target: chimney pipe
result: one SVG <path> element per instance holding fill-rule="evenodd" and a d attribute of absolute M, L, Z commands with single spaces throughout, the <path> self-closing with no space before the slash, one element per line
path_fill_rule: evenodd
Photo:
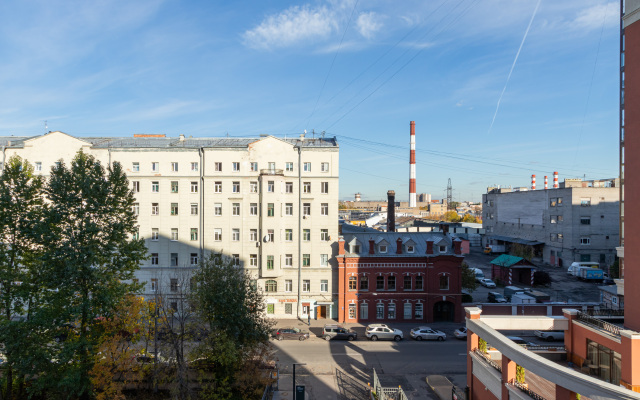
<path fill-rule="evenodd" d="M 556 171 L 554 171 L 553 180 L 553 188 L 555 189 L 559 188 L 558 181 L 558 172 Z"/>
<path fill-rule="evenodd" d="M 536 190 L 536 175 L 534 174 L 535 175 L 531 175 L 531 190 Z"/>
<path fill-rule="evenodd" d="M 416 177 L 415 154 L 415 121 L 410 121 L 410 171 L 409 194 L 409 207 L 416 207 Z"/>
<path fill-rule="evenodd" d="M 544 176 L 544 189 L 547 190 L 548 188 L 548 177 L 546 176 Z"/>
<path fill-rule="evenodd" d="M 393 190 L 389 190 L 387 194 L 388 195 L 387 218 L 387 232 L 395 232 L 395 193 Z"/>

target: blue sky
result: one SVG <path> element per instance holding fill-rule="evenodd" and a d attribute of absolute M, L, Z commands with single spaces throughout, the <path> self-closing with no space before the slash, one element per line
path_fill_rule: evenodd
<path fill-rule="evenodd" d="M 538 1 L 505 0 L 369 1 L 343 0 L 296 2 L 271 0 L 222 2 L 212 1 L 45 1 L 0 2 L 0 135 L 35 135 L 43 133 L 45 119 L 49 130 L 58 130 L 77 136 L 130 136 L 136 133 L 160 133 L 198 137 L 275 135 L 292 137 L 313 130 L 337 137 L 341 148 L 340 199 L 351 199 L 357 191 L 366 199 L 382 199 L 391 188 L 400 200 L 408 199 L 409 121 L 416 120 L 417 144 L 417 192 L 444 198 L 448 178 L 452 180 L 454 200 L 479 200 L 488 185 L 529 186 L 530 174 L 537 174 L 538 186 L 557 169 L 561 178 L 608 178 L 618 176 L 619 3 L 596 0 L 541 0 L 524 43 L 523 39 Z"/>

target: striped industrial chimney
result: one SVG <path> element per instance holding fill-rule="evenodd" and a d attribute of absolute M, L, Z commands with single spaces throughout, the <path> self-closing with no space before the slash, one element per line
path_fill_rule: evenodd
<path fill-rule="evenodd" d="M 548 188 L 548 177 L 546 176 L 544 176 L 544 189 L 547 190 Z"/>
<path fill-rule="evenodd" d="M 409 207 L 417 207 L 416 198 L 416 180 L 415 157 L 415 121 L 411 121 L 410 124 L 410 171 L 409 194 Z"/>
<path fill-rule="evenodd" d="M 553 188 L 557 189 L 558 187 L 559 189 L 558 180 L 558 173 L 559 172 L 555 171 L 553 177 Z"/>
<path fill-rule="evenodd" d="M 536 176 L 535 174 L 531 176 L 531 190 L 536 190 Z"/>

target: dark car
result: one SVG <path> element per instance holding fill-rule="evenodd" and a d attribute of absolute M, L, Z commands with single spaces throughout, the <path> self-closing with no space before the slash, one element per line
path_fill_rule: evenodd
<path fill-rule="evenodd" d="M 354 330 L 349 330 L 339 325 L 334 325 L 329 324 L 324 326 L 323 331 L 322 337 L 327 341 L 334 340 L 347 340 L 351 341 L 357 339 L 357 334 Z"/>
<path fill-rule="evenodd" d="M 492 303 L 506 303 L 507 301 L 505 297 L 501 294 L 497 292 L 489 292 L 488 295 L 488 301 Z"/>
<path fill-rule="evenodd" d="M 309 338 L 309 331 L 303 331 L 297 328 L 281 328 L 274 331 L 273 337 L 278 340 L 291 339 L 296 339 L 301 341 L 305 340 Z"/>

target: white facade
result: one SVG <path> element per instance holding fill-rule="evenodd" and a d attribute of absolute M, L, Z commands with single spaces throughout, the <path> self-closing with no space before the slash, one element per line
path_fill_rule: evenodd
<path fill-rule="evenodd" d="M 144 136 L 131 138 L 75 138 L 60 132 L 53 132 L 32 138 L 3 137 L 0 142 L 3 146 L 3 163 L 14 153 L 32 162 L 39 174 L 48 175 L 51 167 L 61 158 L 67 164 L 80 149 L 94 156 L 104 164 L 120 161 L 136 194 L 140 237 L 144 238 L 150 255 L 137 274 L 139 281 L 146 284 L 145 294 L 152 295 L 154 280 L 167 281 L 179 271 L 195 267 L 202 256 L 213 250 L 232 257 L 253 276 L 264 291 L 269 316 L 280 318 L 295 318 L 299 304 L 302 317 L 331 317 L 338 314 L 333 302 L 337 295 L 333 275 L 338 233 L 338 186 L 339 150 L 335 139 L 280 139 L 269 136 L 246 139 L 218 138 L 173 138 Z M 301 264 L 300 305 L 298 301 L 298 268 Z"/>

